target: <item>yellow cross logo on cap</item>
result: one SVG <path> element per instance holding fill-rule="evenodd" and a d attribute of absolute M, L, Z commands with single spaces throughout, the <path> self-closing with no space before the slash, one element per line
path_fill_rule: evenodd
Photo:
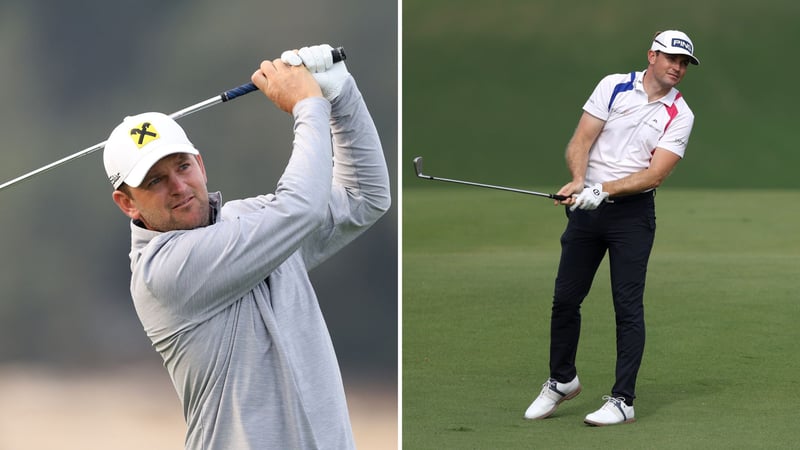
<path fill-rule="evenodd" d="M 147 144 L 152 141 L 159 138 L 157 130 L 153 128 L 150 122 L 145 122 L 130 130 L 130 135 L 136 146 L 140 149 Z"/>

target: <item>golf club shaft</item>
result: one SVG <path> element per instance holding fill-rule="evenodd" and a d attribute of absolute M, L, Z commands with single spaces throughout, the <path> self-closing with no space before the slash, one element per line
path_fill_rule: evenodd
<path fill-rule="evenodd" d="M 228 101 L 259 89 L 251 82 L 236 87 L 228 90 L 218 95 L 175 112 L 169 115 L 174 120 L 178 119 L 218 104 Z M 103 141 L 85 149 L 34 170 L 4 183 L 0 185 L 0 191 L 15 184 L 74 160 L 95 152 L 104 148 L 107 141 Z M 332 50 L 333 62 L 340 62 L 346 58 L 343 47 L 339 47 Z"/>
<path fill-rule="evenodd" d="M 417 157 L 413 160 L 415 171 L 417 176 L 424 179 L 467 185 L 478 187 L 507 191 L 543 197 L 561 201 L 565 200 L 569 197 L 566 196 L 519 189 L 509 187 L 486 184 L 460 180 L 445 178 L 431 176 L 422 173 L 422 157 Z"/>

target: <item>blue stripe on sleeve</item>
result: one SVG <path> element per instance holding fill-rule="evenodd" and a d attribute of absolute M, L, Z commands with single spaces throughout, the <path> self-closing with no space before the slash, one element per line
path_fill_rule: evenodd
<path fill-rule="evenodd" d="M 630 73 L 630 81 L 617 84 L 614 88 L 608 107 L 609 112 L 613 103 L 617 95 L 622 92 L 633 90 L 634 86 L 635 75 L 635 71 Z"/>

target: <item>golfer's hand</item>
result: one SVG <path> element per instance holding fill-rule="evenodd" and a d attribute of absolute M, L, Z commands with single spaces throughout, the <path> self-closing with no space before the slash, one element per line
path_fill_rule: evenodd
<path fill-rule="evenodd" d="M 287 64 L 294 66 L 302 64 L 311 72 L 319 84 L 322 90 L 323 96 L 331 102 L 339 95 L 344 84 L 349 75 L 349 73 L 343 61 L 334 63 L 332 54 L 333 48 L 327 44 L 322 44 L 309 47 L 304 47 L 297 51 L 293 50 L 283 52 L 281 59 Z"/>
<path fill-rule="evenodd" d="M 580 193 L 583 189 L 583 181 L 577 180 L 573 180 L 572 182 L 568 183 L 561 188 L 556 194 L 566 197 L 566 200 L 556 200 L 554 203 L 555 206 L 562 205 L 572 205 L 576 198 L 576 193 Z"/>
<path fill-rule="evenodd" d="M 296 103 L 304 99 L 315 96 L 322 97 L 322 91 L 319 85 L 309 71 L 301 67 L 288 65 L 280 59 L 271 61 L 263 60 L 259 69 L 255 71 L 251 77 L 251 81 L 280 109 L 291 114 Z"/>
<path fill-rule="evenodd" d="M 570 208 L 571 212 L 577 208 L 585 210 L 594 210 L 604 201 L 608 198 L 609 193 L 603 191 L 603 187 L 601 183 L 598 183 L 590 187 L 585 188 L 575 199 L 573 204 Z"/>

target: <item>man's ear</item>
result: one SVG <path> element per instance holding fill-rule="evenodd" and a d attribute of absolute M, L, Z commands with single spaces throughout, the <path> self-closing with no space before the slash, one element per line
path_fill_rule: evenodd
<path fill-rule="evenodd" d="M 134 200 L 126 193 L 120 190 L 115 190 L 112 194 L 112 198 L 115 204 L 119 207 L 122 212 L 133 220 L 139 219 L 139 213 L 138 209 L 135 204 Z"/>
<path fill-rule="evenodd" d="M 657 55 L 656 51 L 650 50 L 648 52 L 648 63 L 651 65 L 655 64 L 655 63 Z"/>

